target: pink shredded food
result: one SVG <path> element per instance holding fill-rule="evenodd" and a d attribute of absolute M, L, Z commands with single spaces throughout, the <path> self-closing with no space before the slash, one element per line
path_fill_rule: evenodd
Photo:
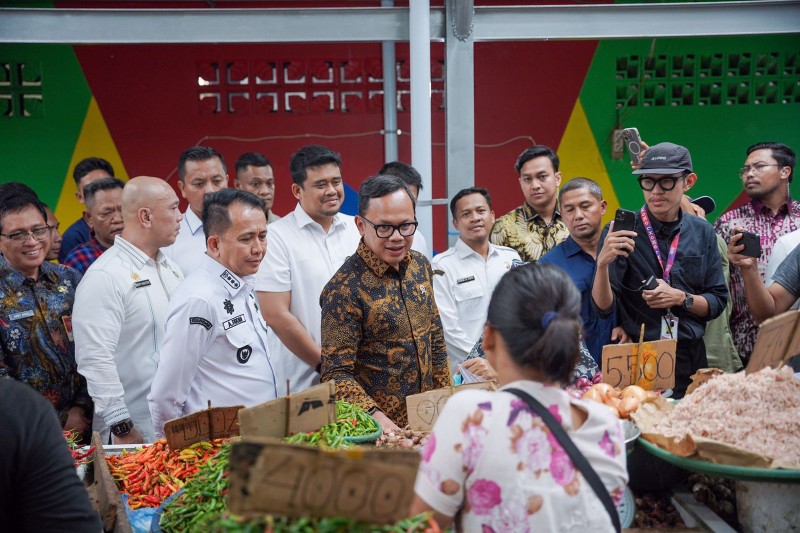
<path fill-rule="evenodd" d="M 680 401 L 673 410 L 654 427 L 653 432 L 672 437 L 681 437 L 687 434 L 711 439 L 743 448 L 770 458 L 786 458 L 800 463 L 800 380 L 796 379 L 788 366 L 779 371 L 768 367 L 748 376 L 743 372 L 716 376 Z"/>

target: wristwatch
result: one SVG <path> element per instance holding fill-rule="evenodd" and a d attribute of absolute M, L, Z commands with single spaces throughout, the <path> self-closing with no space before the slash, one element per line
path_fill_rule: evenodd
<path fill-rule="evenodd" d="M 118 437 L 122 437 L 128 435 L 134 427 L 134 424 L 130 418 L 114 424 L 110 428 L 112 434 Z"/>
<path fill-rule="evenodd" d="M 693 305 L 693 303 L 694 299 L 692 294 L 686 293 L 685 292 L 685 296 L 683 304 L 683 308 L 688 311 L 689 310 L 690 310 Z"/>

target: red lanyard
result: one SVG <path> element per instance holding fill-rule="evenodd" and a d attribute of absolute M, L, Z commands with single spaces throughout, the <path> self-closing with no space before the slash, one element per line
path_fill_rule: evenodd
<path fill-rule="evenodd" d="M 670 246 L 666 266 L 664 265 L 661 252 L 651 224 L 644 205 L 640 211 L 640 215 L 652 247 L 663 272 L 663 279 L 669 284 L 671 271 L 674 263 L 680 238 L 680 230 L 673 240 Z"/>

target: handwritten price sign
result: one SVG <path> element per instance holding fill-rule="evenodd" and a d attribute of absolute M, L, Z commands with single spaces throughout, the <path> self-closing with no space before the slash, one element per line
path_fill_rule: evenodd
<path fill-rule="evenodd" d="M 414 493 L 413 489 L 419 460 L 419 452 L 403 450 L 345 450 L 334 452 L 289 444 L 269 438 L 245 438 L 233 445 L 230 462 L 229 508 L 233 514 L 254 513 L 276 513 L 296 517 L 303 516 L 324 517 L 345 516 L 380 524 L 390 524 L 407 517 L 410 504 Z"/>
<path fill-rule="evenodd" d="M 496 381 L 487 381 L 485 382 L 474 383 L 453 387 L 447 387 L 409 396 L 406 399 L 409 422 L 409 427 L 415 431 L 430 431 L 443 406 L 452 394 L 462 390 L 473 389 L 496 390 Z"/>
<path fill-rule="evenodd" d="M 239 435 L 238 411 L 244 406 L 235 406 L 231 407 L 220 407 L 208 409 L 166 422 L 164 428 L 166 438 L 171 449 L 180 449 L 195 443 Z"/>
<path fill-rule="evenodd" d="M 605 345 L 603 348 L 601 366 L 604 382 L 616 387 L 622 388 L 635 383 L 636 366 L 639 365 L 639 376 L 645 379 L 639 381 L 653 382 L 650 388 L 663 389 L 675 387 L 676 340 L 661 340 L 652 342 L 646 342 L 642 344 L 641 365 L 639 359 L 639 343 Z"/>

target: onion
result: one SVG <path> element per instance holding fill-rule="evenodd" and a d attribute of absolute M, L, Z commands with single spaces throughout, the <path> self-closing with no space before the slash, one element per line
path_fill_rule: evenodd
<path fill-rule="evenodd" d="M 595 402 L 603 403 L 603 399 L 600 394 L 598 390 L 594 388 L 591 388 L 585 392 L 582 396 L 583 399 L 597 401 Z"/>
<path fill-rule="evenodd" d="M 622 399 L 618 406 L 618 409 L 621 417 L 625 418 L 629 417 L 631 413 L 635 412 L 640 406 L 640 401 L 634 397 L 630 396 Z"/>
<path fill-rule="evenodd" d="M 612 386 L 606 383 L 598 383 L 594 385 L 593 384 L 592 389 L 597 391 L 600 395 L 603 401 L 614 394 L 614 390 Z"/>
<path fill-rule="evenodd" d="M 615 407 L 611 405 L 606 404 L 602 404 L 606 407 L 618 418 L 620 417 L 620 415 L 619 410 Z"/>
<path fill-rule="evenodd" d="M 604 403 L 607 405 L 612 406 L 618 409 L 621 402 L 621 400 L 615 397 L 611 396 L 607 397 Z"/>
<path fill-rule="evenodd" d="M 631 398 L 635 398 L 639 403 L 644 401 L 647 397 L 647 392 L 641 387 L 635 385 L 631 385 L 622 390 L 622 399 Z"/>

